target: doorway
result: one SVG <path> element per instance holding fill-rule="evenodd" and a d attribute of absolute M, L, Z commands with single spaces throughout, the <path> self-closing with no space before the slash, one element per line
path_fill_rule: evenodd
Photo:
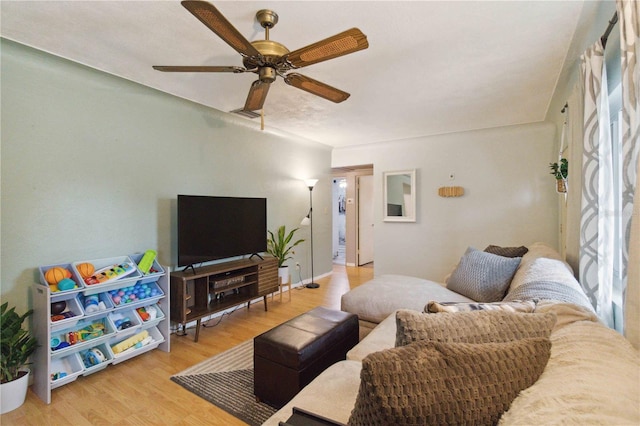
<path fill-rule="evenodd" d="M 333 263 L 342 265 L 346 265 L 346 197 L 347 179 L 343 177 L 338 177 L 333 179 L 333 243 Z"/>
<path fill-rule="evenodd" d="M 373 267 L 373 202 L 373 181 L 373 165 L 367 165 L 332 168 L 333 185 L 332 190 L 333 200 L 332 211 L 333 227 L 332 231 L 333 245 L 333 263 L 348 266 L 358 266 L 365 265 L 369 267 Z M 365 188 L 363 192 L 358 189 L 362 177 Z M 369 216 L 359 217 L 364 211 L 369 211 Z M 360 225 L 364 225 L 365 229 L 359 229 Z M 364 206 L 362 210 L 360 204 Z M 363 256 L 360 255 L 362 250 Z"/>

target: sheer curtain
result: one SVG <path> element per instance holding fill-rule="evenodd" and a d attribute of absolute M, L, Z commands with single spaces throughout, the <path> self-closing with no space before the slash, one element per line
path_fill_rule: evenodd
<path fill-rule="evenodd" d="M 607 79 L 602 42 L 599 40 L 581 56 L 581 68 L 584 93 L 584 122 L 582 168 L 583 181 L 582 186 L 579 269 L 580 281 L 587 295 L 595 307 L 600 319 L 611 328 L 615 328 L 612 301 L 614 266 L 614 217 L 615 211 L 613 187 L 613 163 L 609 117 L 609 103 L 607 89 Z"/>
<path fill-rule="evenodd" d="M 622 223 L 624 235 L 623 244 L 623 277 L 627 280 L 623 284 L 625 305 L 624 309 L 625 321 L 625 335 L 635 347 L 640 349 L 640 199 L 634 200 L 636 189 L 640 184 L 639 170 L 640 132 L 640 68 L 637 62 L 640 55 L 640 7 L 637 1 L 625 0 L 617 0 L 617 9 L 621 36 L 622 106 L 622 138 L 623 158 Z"/>

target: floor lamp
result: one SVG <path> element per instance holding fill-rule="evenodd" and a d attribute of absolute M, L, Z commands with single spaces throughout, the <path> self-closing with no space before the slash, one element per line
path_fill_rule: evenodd
<path fill-rule="evenodd" d="M 312 192 L 314 187 L 318 180 L 319 179 L 308 179 L 304 181 L 309 190 L 310 198 L 310 207 L 308 215 L 302 220 L 301 225 L 304 226 L 310 225 L 310 236 L 311 258 L 311 282 L 304 287 L 308 288 L 318 288 L 319 284 L 314 282 L 314 274 L 313 239 L 313 224 L 312 201 Z"/>

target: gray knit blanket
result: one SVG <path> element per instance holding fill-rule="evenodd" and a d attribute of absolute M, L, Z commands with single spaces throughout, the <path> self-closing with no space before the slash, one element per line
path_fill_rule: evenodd
<path fill-rule="evenodd" d="M 574 304 L 585 307 L 595 313 L 594 309 L 587 297 L 584 293 L 555 281 L 532 281 L 523 284 L 508 293 L 504 300 L 506 302 L 518 300 L 550 300 Z"/>

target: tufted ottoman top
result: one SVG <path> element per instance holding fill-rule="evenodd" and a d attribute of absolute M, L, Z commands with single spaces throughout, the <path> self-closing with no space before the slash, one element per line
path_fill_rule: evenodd
<path fill-rule="evenodd" d="M 254 356 L 268 359 L 278 364 L 298 370 L 302 370 L 309 364 L 331 350 L 333 346 L 342 342 L 358 328 L 358 317 L 353 314 L 321 307 L 317 307 L 286 322 L 254 338 Z"/>

